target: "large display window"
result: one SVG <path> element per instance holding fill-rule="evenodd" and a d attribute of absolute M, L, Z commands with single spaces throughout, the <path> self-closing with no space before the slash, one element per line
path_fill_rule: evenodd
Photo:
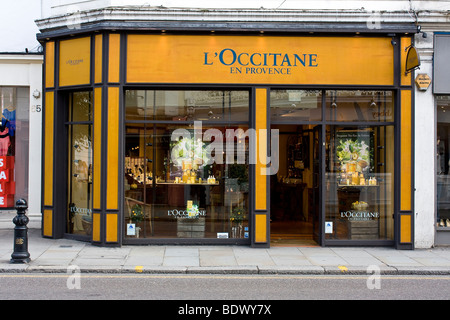
<path fill-rule="evenodd" d="M 225 238 L 244 239 L 249 238 L 248 222 L 249 218 L 249 161 L 248 157 L 249 145 L 248 133 L 249 109 L 249 91 L 141 90 L 127 90 L 125 108 L 126 116 L 125 134 L 124 225 L 126 238 Z"/>
<path fill-rule="evenodd" d="M 438 229 L 446 230 L 450 230 L 450 151 L 450 96 L 436 96 L 437 106 L 437 133 L 436 142 L 437 146 L 436 161 L 436 180 L 437 186 L 436 190 L 437 198 L 437 218 L 436 225 Z"/>
<path fill-rule="evenodd" d="M 326 112 L 332 119 L 342 121 L 343 124 L 326 125 L 325 202 L 325 238 L 336 240 L 392 240 L 394 236 L 394 170 L 395 166 L 394 125 L 389 123 L 393 120 L 394 111 L 393 94 L 389 91 L 328 91 L 327 96 Z M 365 125 L 364 122 L 385 122 L 385 125 Z M 348 124 L 357 121 L 362 124 Z"/>

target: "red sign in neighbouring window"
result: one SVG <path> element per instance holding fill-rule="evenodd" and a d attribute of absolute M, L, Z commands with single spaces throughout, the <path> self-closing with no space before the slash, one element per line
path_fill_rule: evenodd
<path fill-rule="evenodd" d="M 15 182 L 14 181 L 14 160 L 15 162 L 14 156 L 0 156 L 0 208 L 14 207 Z"/>

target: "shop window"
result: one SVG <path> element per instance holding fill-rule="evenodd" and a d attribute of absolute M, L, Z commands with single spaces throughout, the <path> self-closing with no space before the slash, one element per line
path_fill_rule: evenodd
<path fill-rule="evenodd" d="M 322 118 L 322 90 L 271 90 L 270 95 L 270 103 L 271 121 L 274 122 L 310 121 L 320 121 Z"/>
<path fill-rule="evenodd" d="M 15 200 L 22 198 L 28 201 L 28 180 L 29 138 L 29 87 L 0 87 L 0 102 L 2 117 L 0 128 L 0 208 L 12 208 L 15 204 Z"/>
<path fill-rule="evenodd" d="M 92 232 L 92 156 L 93 152 L 92 145 L 92 116 L 93 112 L 92 107 L 92 92 L 74 92 L 69 95 L 68 112 L 68 118 L 66 124 L 67 133 L 68 157 L 67 171 L 68 176 L 67 201 L 68 206 L 67 211 L 67 216 L 66 233 L 84 236 L 90 236 Z"/>
<path fill-rule="evenodd" d="M 248 128 L 249 98 L 248 91 L 167 91 L 133 90 L 126 92 L 125 162 L 124 201 L 125 237 L 130 238 L 248 238 L 249 188 Z"/>
<path fill-rule="evenodd" d="M 248 91 L 185 91 L 169 90 L 165 91 L 143 90 L 127 90 L 125 95 L 126 115 L 126 120 L 153 120 L 176 121 L 206 121 L 210 122 L 237 121 L 249 121 Z"/>
<path fill-rule="evenodd" d="M 437 104 L 437 142 L 436 177 L 437 189 L 436 187 L 437 197 L 437 221 L 436 223 L 438 228 L 450 228 L 450 148 L 450 96 L 436 96 Z"/>
<path fill-rule="evenodd" d="M 392 240 L 394 233 L 394 143 L 394 126 L 334 126 L 328 125 L 326 129 L 326 133 L 325 212 L 325 239 L 350 240 Z"/>
<path fill-rule="evenodd" d="M 353 90 L 326 90 L 326 120 L 332 121 L 365 122 L 394 122 L 394 99 L 392 91 Z"/>

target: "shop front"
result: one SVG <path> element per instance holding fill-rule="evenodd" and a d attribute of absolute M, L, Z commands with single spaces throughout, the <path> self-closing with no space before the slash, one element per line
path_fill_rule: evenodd
<path fill-rule="evenodd" d="M 1 110 L 0 133 L 0 215 L 10 212 L 14 209 L 17 200 L 23 199 L 27 202 L 28 210 L 28 216 L 32 219 L 41 219 L 41 174 L 40 169 L 41 165 L 42 111 L 42 72 L 43 56 L 39 53 L 0 53 L 0 106 Z"/>
<path fill-rule="evenodd" d="M 436 136 L 435 151 L 436 159 L 435 168 L 436 206 L 435 229 L 435 245 L 450 245 L 450 208 L 449 203 L 450 197 L 449 170 L 450 164 L 449 141 L 449 136 L 450 121 L 448 111 L 450 107 L 450 97 L 449 68 L 446 58 L 450 52 L 450 33 L 446 32 L 435 32 L 434 39 L 433 89 L 435 104 L 435 115 L 436 127 L 435 132 Z"/>
<path fill-rule="evenodd" d="M 340 35 L 225 33 L 187 33 L 120 31 L 97 32 L 41 37 L 45 50 L 45 99 L 43 199 L 43 236 L 53 238 L 65 237 L 88 241 L 98 245 L 145 244 L 237 244 L 265 247 L 282 244 L 347 245 L 379 245 L 413 249 L 413 103 L 411 73 L 405 73 L 406 50 L 413 40 L 410 34 Z"/>

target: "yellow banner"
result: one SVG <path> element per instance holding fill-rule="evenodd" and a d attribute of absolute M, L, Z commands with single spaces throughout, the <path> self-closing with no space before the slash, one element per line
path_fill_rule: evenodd
<path fill-rule="evenodd" d="M 283 37 L 261 36 L 227 36 L 213 35 L 209 36 L 189 35 L 128 35 L 127 52 L 127 81 L 131 83 L 190 83 L 259 84 L 291 84 L 354 85 L 393 85 L 393 60 L 394 52 L 390 38 L 333 37 Z"/>

